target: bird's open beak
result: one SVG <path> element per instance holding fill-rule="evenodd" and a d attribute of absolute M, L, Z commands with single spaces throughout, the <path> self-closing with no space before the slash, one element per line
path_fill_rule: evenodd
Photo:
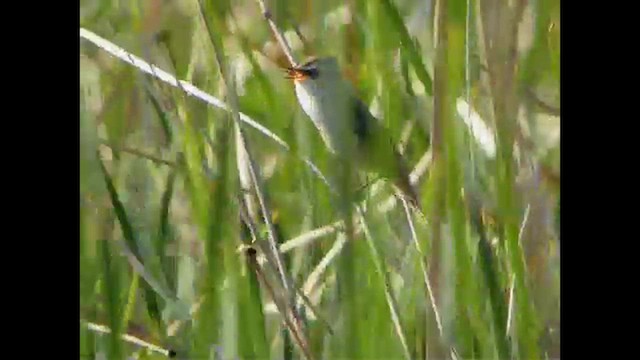
<path fill-rule="evenodd" d="M 316 69 L 305 66 L 298 67 L 289 67 L 285 69 L 286 73 L 286 79 L 292 79 L 295 81 L 303 81 L 309 78 L 315 78 L 317 73 Z"/>
<path fill-rule="evenodd" d="M 291 79 L 295 81 L 303 81 L 309 77 L 309 75 L 305 70 L 292 67 L 285 69 L 286 73 L 286 77 L 287 79 Z"/>

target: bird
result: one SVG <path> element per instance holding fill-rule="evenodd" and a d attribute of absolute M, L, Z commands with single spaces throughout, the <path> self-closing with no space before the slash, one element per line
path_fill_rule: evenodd
<path fill-rule="evenodd" d="M 389 180 L 399 193 L 412 205 L 420 210 L 420 200 L 409 178 L 409 167 L 395 145 L 388 129 L 376 118 L 371 113 L 363 101 L 359 98 L 353 85 L 343 77 L 337 58 L 330 56 L 325 57 L 313 57 L 301 65 L 286 67 L 287 78 L 292 79 L 295 85 L 295 93 L 300 106 L 316 127 L 323 141 L 330 152 L 340 158 L 349 158 L 361 170 L 378 175 Z"/>

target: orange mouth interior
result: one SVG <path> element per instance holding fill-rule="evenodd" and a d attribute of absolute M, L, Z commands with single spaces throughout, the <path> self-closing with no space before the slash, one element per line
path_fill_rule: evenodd
<path fill-rule="evenodd" d="M 286 78 L 288 79 L 292 79 L 295 81 L 302 81 L 308 78 L 310 76 L 303 70 L 292 68 L 287 68 L 286 71 L 287 73 Z"/>

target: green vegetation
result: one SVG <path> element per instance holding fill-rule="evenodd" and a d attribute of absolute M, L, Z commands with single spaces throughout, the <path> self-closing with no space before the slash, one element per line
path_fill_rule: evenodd
<path fill-rule="evenodd" d="M 338 171 L 316 130 L 296 101 L 293 85 L 281 69 L 289 64 L 256 0 L 133 0 L 129 1 L 81 0 L 80 101 L 81 166 L 80 309 L 81 359 L 116 358 L 162 359 L 176 355 L 182 359 L 321 359 L 326 358 L 409 359 L 544 359 L 559 358 L 560 295 L 559 226 L 560 194 L 559 1 L 384 0 L 268 1 L 269 11 L 299 62 L 310 56 L 336 56 L 363 99 L 396 140 L 414 173 L 424 214 L 414 212 L 393 197 L 391 186 L 374 174 L 358 174 L 363 182 L 354 195 L 328 186 L 318 172 L 331 179 Z M 177 86 L 155 70 L 147 70 L 128 55 L 113 56 L 92 33 L 185 82 Z M 205 100 L 192 86 L 211 96 Z"/>

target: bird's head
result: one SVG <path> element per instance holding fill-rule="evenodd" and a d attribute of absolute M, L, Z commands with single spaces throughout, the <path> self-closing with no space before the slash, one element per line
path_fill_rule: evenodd
<path fill-rule="evenodd" d="M 326 144 L 331 151 L 340 151 L 346 146 L 344 138 L 349 132 L 348 127 L 351 122 L 344 118 L 350 109 L 351 94 L 347 92 L 347 88 L 344 84 L 337 59 L 333 57 L 324 57 L 320 58 L 314 58 L 300 65 L 287 68 L 287 78 L 292 79 L 295 85 L 296 96 L 301 107 L 317 127 Z"/>
<path fill-rule="evenodd" d="M 301 85 L 308 82 L 319 83 L 324 83 L 322 82 L 337 80 L 341 78 L 340 68 L 337 59 L 334 57 L 324 57 L 320 58 L 313 58 L 303 64 L 296 66 L 287 68 L 287 78 L 293 79 L 296 84 Z"/>

